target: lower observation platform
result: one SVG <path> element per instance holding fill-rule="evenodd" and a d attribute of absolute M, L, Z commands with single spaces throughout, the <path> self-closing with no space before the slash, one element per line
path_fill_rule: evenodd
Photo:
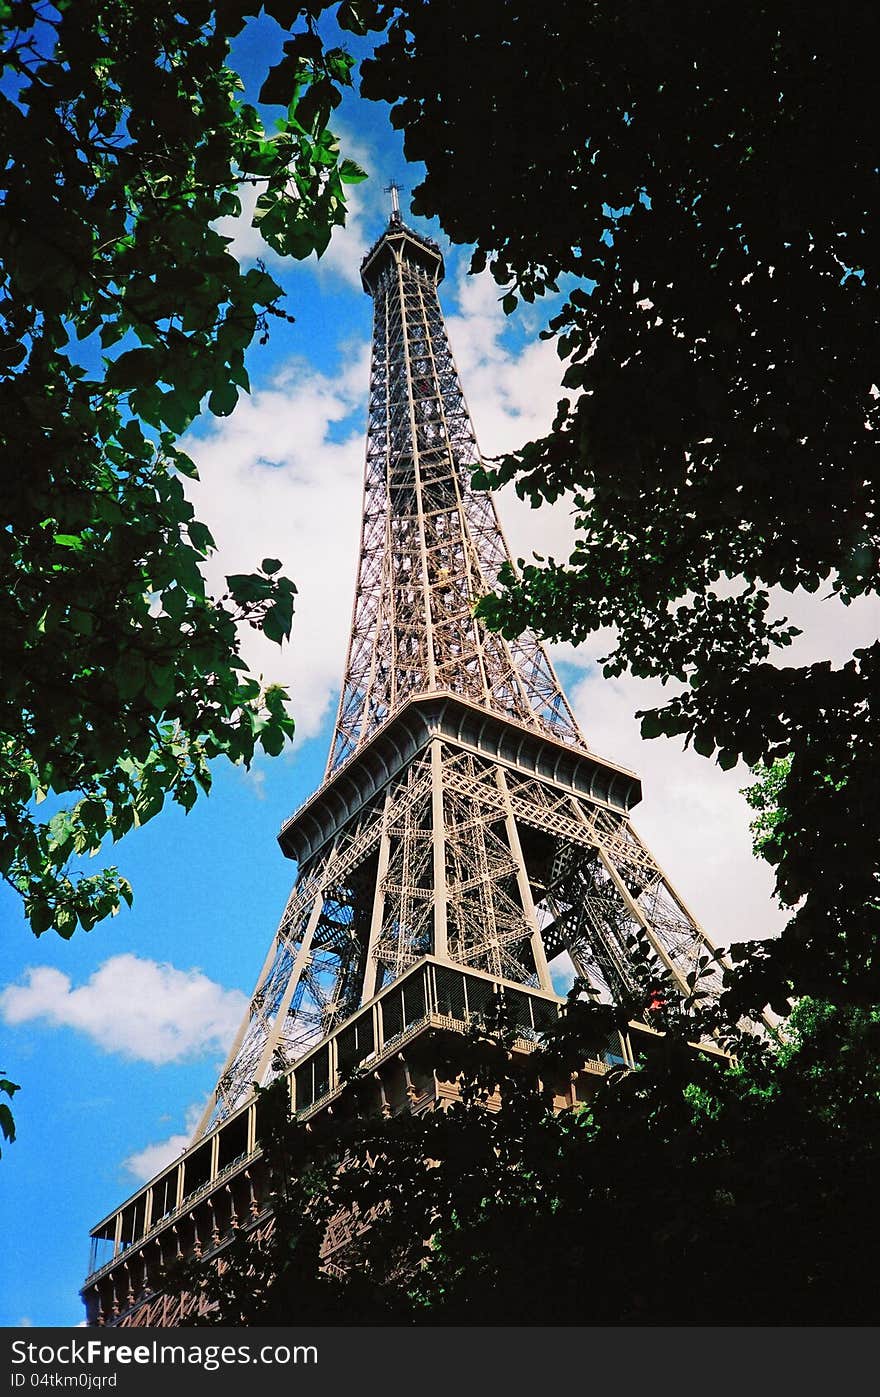
<path fill-rule="evenodd" d="M 262 1228 L 268 1223 L 268 1183 L 258 1140 L 258 1102 L 252 1099 L 182 1153 L 179 1158 L 93 1228 L 90 1271 L 82 1290 L 89 1325 L 171 1327 L 186 1324 L 195 1304 L 163 1292 L 163 1270 L 179 1256 L 219 1257 L 237 1229 Z M 531 1053 L 541 1034 L 556 1021 L 564 1000 L 537 989 L 509 983 L 426 955 L 305 1054 L 286 1074 L 292 1113 L 304 1123 L 328 1111 L 338 1115 L 385 1115 L 431 1109 L 457 1097 L 457 1087 L 421 1065 L 412 1047 L 430 1031 L 461 1035 L 503 996 L 508 1019 L 519 1033 L 513 1051 Z M 589 1098 L 612 1066 L 635 1066 L 629 1032 L 597 1045 L 594 1057 L 557 1090 L 553 1102 L 558 1110 Z M 632 1025 L 641 1034 L 651 1031 Z"/>

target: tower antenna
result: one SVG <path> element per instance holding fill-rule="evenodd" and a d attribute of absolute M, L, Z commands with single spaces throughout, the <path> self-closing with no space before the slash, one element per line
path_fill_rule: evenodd
<path fill-rule="evenodd" d="M 392 211 L 391 212 L 391 223 L 396 224 L 401 223 L 401 218 L 399 200 L 399 194 L 401 191 L 401 186 L 393 180 L 384 188 L 384 192 L 391 194 Z"/>

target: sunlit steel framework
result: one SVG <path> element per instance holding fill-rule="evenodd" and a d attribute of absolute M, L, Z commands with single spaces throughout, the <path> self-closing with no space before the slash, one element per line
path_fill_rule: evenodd
<path fill-rule="evenodd" d="M 607 1001 L 635 990 L 632 937 L 645 938 L 682 989 L 699 972 L 704 993 L 718 988 L 720 965 L 716 950 L 632 827 L 628 811 L 641 798 L 638 777 L 589 750 L 541 643 L 530 633 L 512 641 L 488 631 L 474 615 L 475 602 L 494 586 L 508 553 L 490 494 L 474 491 L 469 481 L 480 458 L 436 293 L 444 268 L 439 247 L 403 224 L 395 202 L 391 222 L 362 264 L 363 285 L 374 301 L 374 328 L 360 561 L 345 676 L 325 779 L 317 793 L 284 825 L 279 837 L 283 851 L 298 862 L 298 876 L 248 1009 L 186 1159 L 148 1189 L 104 1220 L 92 1236 L 114 1252 L 85 1285 L 91 1318 L 110 1323 L 181 1323 L 183 1317 L 149 1286 L 154 1269 L 145 1259 L 132 1286 L 133 1247 L 151 1256 L 168 1228 L 198 1241 L 204 1205 L 211 1204 L 211 1245 L 223 1249 L 218 1213 L 228 1219 L 235 1175 L 250 1177 L 249 1216 L 260 1220 L 259 1188 L 254 1191 L 253 1087 L 286 1072 L 298 1115 L 321 1109 L 341 1089 L 340 1042 L 347 1066 L 373 1063 L 381 1103 L 415 1104 L 411 1081 L 395 1099 L 382 1066 L 420 1024 L 466 1025 L 471 1010 L 445 1014 L 437 984 L 444 967 L 524 1002 L 558 1005 L 549 968 L 562 955 Z M 420 1016 L 395 1009 L 389 1034 L 390 988 L 410 980 L 420 964 L 432 969 Z M 533 1007 L 523 1022 L 524 1051 L 540 1029 Z M 119 1301 L 118 1268 L 127 1272 L 130 1303 Z M 437 1082 L 418 1099 L 435 1102 L 443 1095 Z M 154 1223 L 156 1188 L 164 1210 Z"/>

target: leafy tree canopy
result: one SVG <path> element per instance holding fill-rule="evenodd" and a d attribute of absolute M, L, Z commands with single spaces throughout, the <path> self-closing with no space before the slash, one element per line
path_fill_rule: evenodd
<path fill-rule="evenodd" d="M 329 1121 L 309 1127 L 285 1121 L 288 1090 L 282 1081 L 260 1095 L 261 1143 L 273 1181 L 274 1232 L 261 1244 L 241 1229 L 219 1273 L 210 1262 L 187 1263 L 170 1281 L 215 1306 L 199 1322 L 257 1324 L 301 1322 L 487 1324 L 865 1324 L 876 1320 L 876 1301 L 865 1283 L 880 1236 L 880 1211 L 869 1183 L 877 1164 L 879 1020 L 877 1010 L 800 1001 L 780 1047 L 743 1039 L 738 1063 L 697 1055 L 687 1043 L 693 1026 L 687 1014 L 674 1013 L 636 1072 L 611 1073 L 590 1103 L 554 1114 L 547 1086 L 566 1081 L 572 1061 L 583 1063 L 608 1034 L 610 1010 L 589 1003 L 576 985 L 558 1031 L 528 1060 L 510 1050 L 514 1034 L 502 1024 L 486 1025 L 452 1046 L 440 1036 L 425 1046 L 422 1066 L 460 1084 L 460 1098 L 446 1109 L 379 1119 Z M 321 1242 L 329 1221 L 338 1236 L 347 1217 L 351 1240 L 322 1267 Z"/>
<path fill-rule="evenodd" d="M 241 182 L 258 185 L 257 222 L 270 247 L 299 259 L 322 251 L 345 216 L 344 185 L 366 177 L 354 162 L 343 159 L 328 123 L 354 62 L 342 49 L 325 49 L 313 30 L 321 5 L 163 0 L 0 0 L 3 81 L 0 92 L 0 445 L 5 463 L 0 488 L 0 872 L 21 895 L 34 933 L 54 927 L 64 937 L 115 910 L 132 890 L 113 868 L 88 877 L 69 870 L 70 861 L 155 816 L 169 796 L 188 810 L 210 783 L 209 761 L 217 755 L 248 763 L 258 747 L 276 754 L 294 727 L 279 686 L 263 690 L 240 659 L 237 626 L 246 620 L 279 643 L 290 633 L 294 588 L 275 559 L 265 559 L 258 573 L 230 577 L 223 598 L 209 598 L 198 566 L 214 545 L 185 498 L 182 479 L 196 469 L 174 443 L 203 407 L 226 416 L 248 385 L 244 351 L 281 311 L 279 286 L 262 268 L 240 269 L 214 221 L 240 212 Z M 269 132 L 227 61 L 231 39 L 264 8 L 289 34 L 261 92 L 261 99 L 284 110 Z M 43 821 L 34 805 L 49 794 L 62 808 Z M 337 18 L 344 28 L 357 24 L 351 8 L 343 4 Z"/>
<path fill-rule="evenodd" d="M 363 76 L 364 92 L 393 103 L 392 121 L 404 130 L 407 155 L 428 167 L 413 209 L 439 218 L 453 241 L 476 244 L 473 268 L 489 267 L 504 291 L 505 310 L 562 287 L 568 298 L 549 326 L 565 364 L 563 397 L 551 431 L 481 474 L 484 485 L 511 480 L 534 506 L 572 492 L 579 540 L 568 562 L 532 561 L 480 607 L 490 624 L 512 634 L 531 624 L 550 638 L 582 639 L 601 626 L 616 629 L 604 671 L 679 681 L 680 692 L 643 716 L 643 735 L 677 734 L 722 764 L 786 761 L 789 770 L 779 788 L 780 834 L 764 848 L 776 865 L 778 897 L 797 911 L 773 947 L 752 947 L 731 1008 L 784 1007 L 794 992 L 872 1002 L 880 990 L 877 953 L 876 776 L 867 758 L 876 729 L 880 645 L 869 646 L 842 666 L 777 667 L 768 659 L 795 631 L 771 616 L 772 589 L 830 590 L 844 603 L 877 590 L 878 393 L 875 360 L 880 254 L 878 143 L 872 64 L 880 33 L 877 9 L 854 0 L 828 15 L 799 6 L 721 0 L 672 6 L 560 3 L 550 8 L 476 0 L 406 0 Z M 466 61 L 449 61 L 450 35 L 467 37 Z"/>

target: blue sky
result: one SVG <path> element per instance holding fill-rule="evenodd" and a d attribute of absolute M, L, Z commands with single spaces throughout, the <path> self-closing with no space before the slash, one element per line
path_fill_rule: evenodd
<path fill-rule="evenodd" d="M 15 1101 L 19 1139 L 2 1153 L 0 1214 L 5 1260 L 0 1285 L 0 1324 L 75 1325 L 83 1318 L 77 1291 L 86 1271 L 89 1228 L 179 1150 L 213 1084 L 296 875 L 275 842 L 280 824 L 321 782 L 344 659 L 356 562 L 372 306 L 357 282 L 358 261 L 388 220 L 384 186 L 394 177 L 410 191 L 420 172 L 407 165 L 384 108 L 351 97 L 336 114 L 344 146 L 373 176 L 353 191 L 351 217 L 319 264 L 282 266 L 243 221 L 228 229 L 243 260 L 260 254 L 286 290 L 295 325 L 274 325 L 269 345 L 249 351 L 252 392 L 228 420 L 200 419 L 187 441 L 203 477 L 192 498 L 219 545 L 206 573 L 220 591 L 224 573 L 251 569 L 265 556 L 278 556 L 300 589 L 292 643 L 282 651 L 248 633 L 244 653 L 256 671 L 291 686 L 298 738 L 279 759 L 258 761 L 250 773 L 218 763 L 214 791 L 187 816 L 176 805 L 117 845 L 112 856 L 135 887 L 134 907 L 65 943 L 51 932 L 35 942 L 12 895 L 0 890 L 3 952 L 0 1065 L 23 1086 Z M 738 792 L 748 774 L 727 772 L 666 740 L 641 743 L 633 713 L 659 696 L 654 684 L 627 679 L 604 681 L 595 667 L 609 640 L 599 634 L 578 650 L 557 646 L 552 653 L 586 734 L 596 750 L 641 772 L 646 798 L 634 821 L 708 931 L 721 943 L 780 927 L 768 870 L 750 857 L 747 808 Z M 493 455 L 543 431 L 552 419 L 561 371 L 552 345 L 535 338 L 550 310 L 533 306 L 506 322 L 491 278 L 467 278 L 468 252 L 451 248 L 439 227 L 420 223 L 447 254 L 447 275 L 440 298 L 483 453 Z M 785 662 L 827 657 L 839 661 L 877 626 L 876 609 L 842 609 L 812 598 L 797 598 L 786 608 L 806 632 Z M 534 513 L 506 493 L 499 506 L 514 553 L 564 553 L 570 529 L 565 505 Z M 276 26 L 266 21 L 247 30 L 235 57 L 246 78 L 263 68 Z"/>

